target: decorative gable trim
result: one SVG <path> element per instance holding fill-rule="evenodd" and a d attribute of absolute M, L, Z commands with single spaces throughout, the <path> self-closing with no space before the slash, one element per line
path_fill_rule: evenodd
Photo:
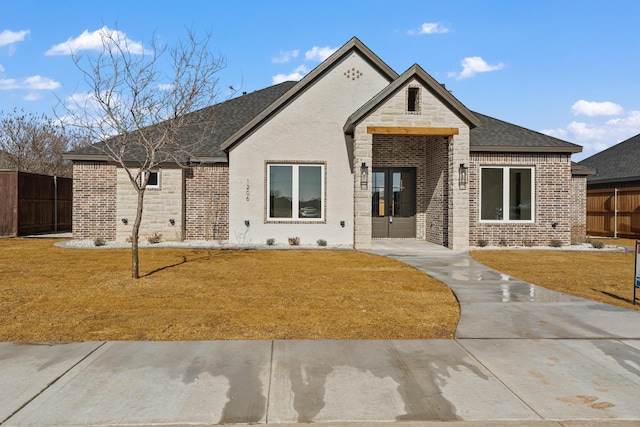
<path fill-rule="evenodd" d="M 370 113 L 376 109 L 388 99 L 406 86 L 410 80 L 414 78 L 421 82 L 425 88 L 429 90 L 446 105 L 453 112 L 472 128 L 480 125 L 480 120 L 448 91 L 417 64 L 415 64 L 400 76 L 368 102 L 351 115 L 347 120 L 343 128 L 345 134 L 352 135 L 355 127 L 367 117 Z"/>

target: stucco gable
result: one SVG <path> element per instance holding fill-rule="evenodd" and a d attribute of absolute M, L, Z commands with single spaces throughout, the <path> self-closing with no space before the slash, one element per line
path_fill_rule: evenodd
<path fill-rule="evenodd" d="M 365 59 L 373 68 L 390 82 L 398 78 L 398 74 L 392 69 L 357 38 L 353 37 L 352 39 L 340 48 L 326 60 L 308 74 L 277 100 L 269 106 L 261 113 L 222 143 L 221 149 L 227 151 L 243 140 L 267 122 L 332 70 L 348 56 L 355 52 Z"/>

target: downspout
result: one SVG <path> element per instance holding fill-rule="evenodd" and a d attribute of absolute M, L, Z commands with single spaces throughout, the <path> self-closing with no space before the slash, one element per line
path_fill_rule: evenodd
<path fill-rule="evenodd" d="M 54 186 L 54 232 L 57 233 L 58 229 L 57 208 L 57 193 L 58 189 L 57 182 L 57 176 L 53 176 Z"/>
<path fill-rule="evenodd" d="M 617 215 L 618 211 L 617 200 L 618 190 L 616 187 L 614 190 L 614 238 L 617 238 Z"/>

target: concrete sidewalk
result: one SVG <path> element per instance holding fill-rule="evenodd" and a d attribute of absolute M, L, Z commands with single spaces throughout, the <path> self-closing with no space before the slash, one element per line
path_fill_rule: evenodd
<path fill-rule="evenodd" d="M 640 313 L 564 295 L 521 282 L 477 264 L 464 252 L 450 251 L 418 241 L 376 241 L 373 252 L 398 259 L 424 271 L 451 286 L 461 303 L 462 315 L 455 340 L 361 341 L 219 341 L 197 342 L 96 342 L 48 345 L 0 343 L 0 420 L 2 426 L 143 425 L 285 424 L 314 422 L 334 425 L 431 426 L 445 422 L 449 426 L 517 426 L 639 425 L 640 417 Z"/>

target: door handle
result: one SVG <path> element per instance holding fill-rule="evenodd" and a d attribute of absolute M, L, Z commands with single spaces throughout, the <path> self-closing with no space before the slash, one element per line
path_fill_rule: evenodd
<path fill-rule="evenodd" d="M 393 223 L 393 217 L 391 216 L 389 216 L 389 223 Z"/>

